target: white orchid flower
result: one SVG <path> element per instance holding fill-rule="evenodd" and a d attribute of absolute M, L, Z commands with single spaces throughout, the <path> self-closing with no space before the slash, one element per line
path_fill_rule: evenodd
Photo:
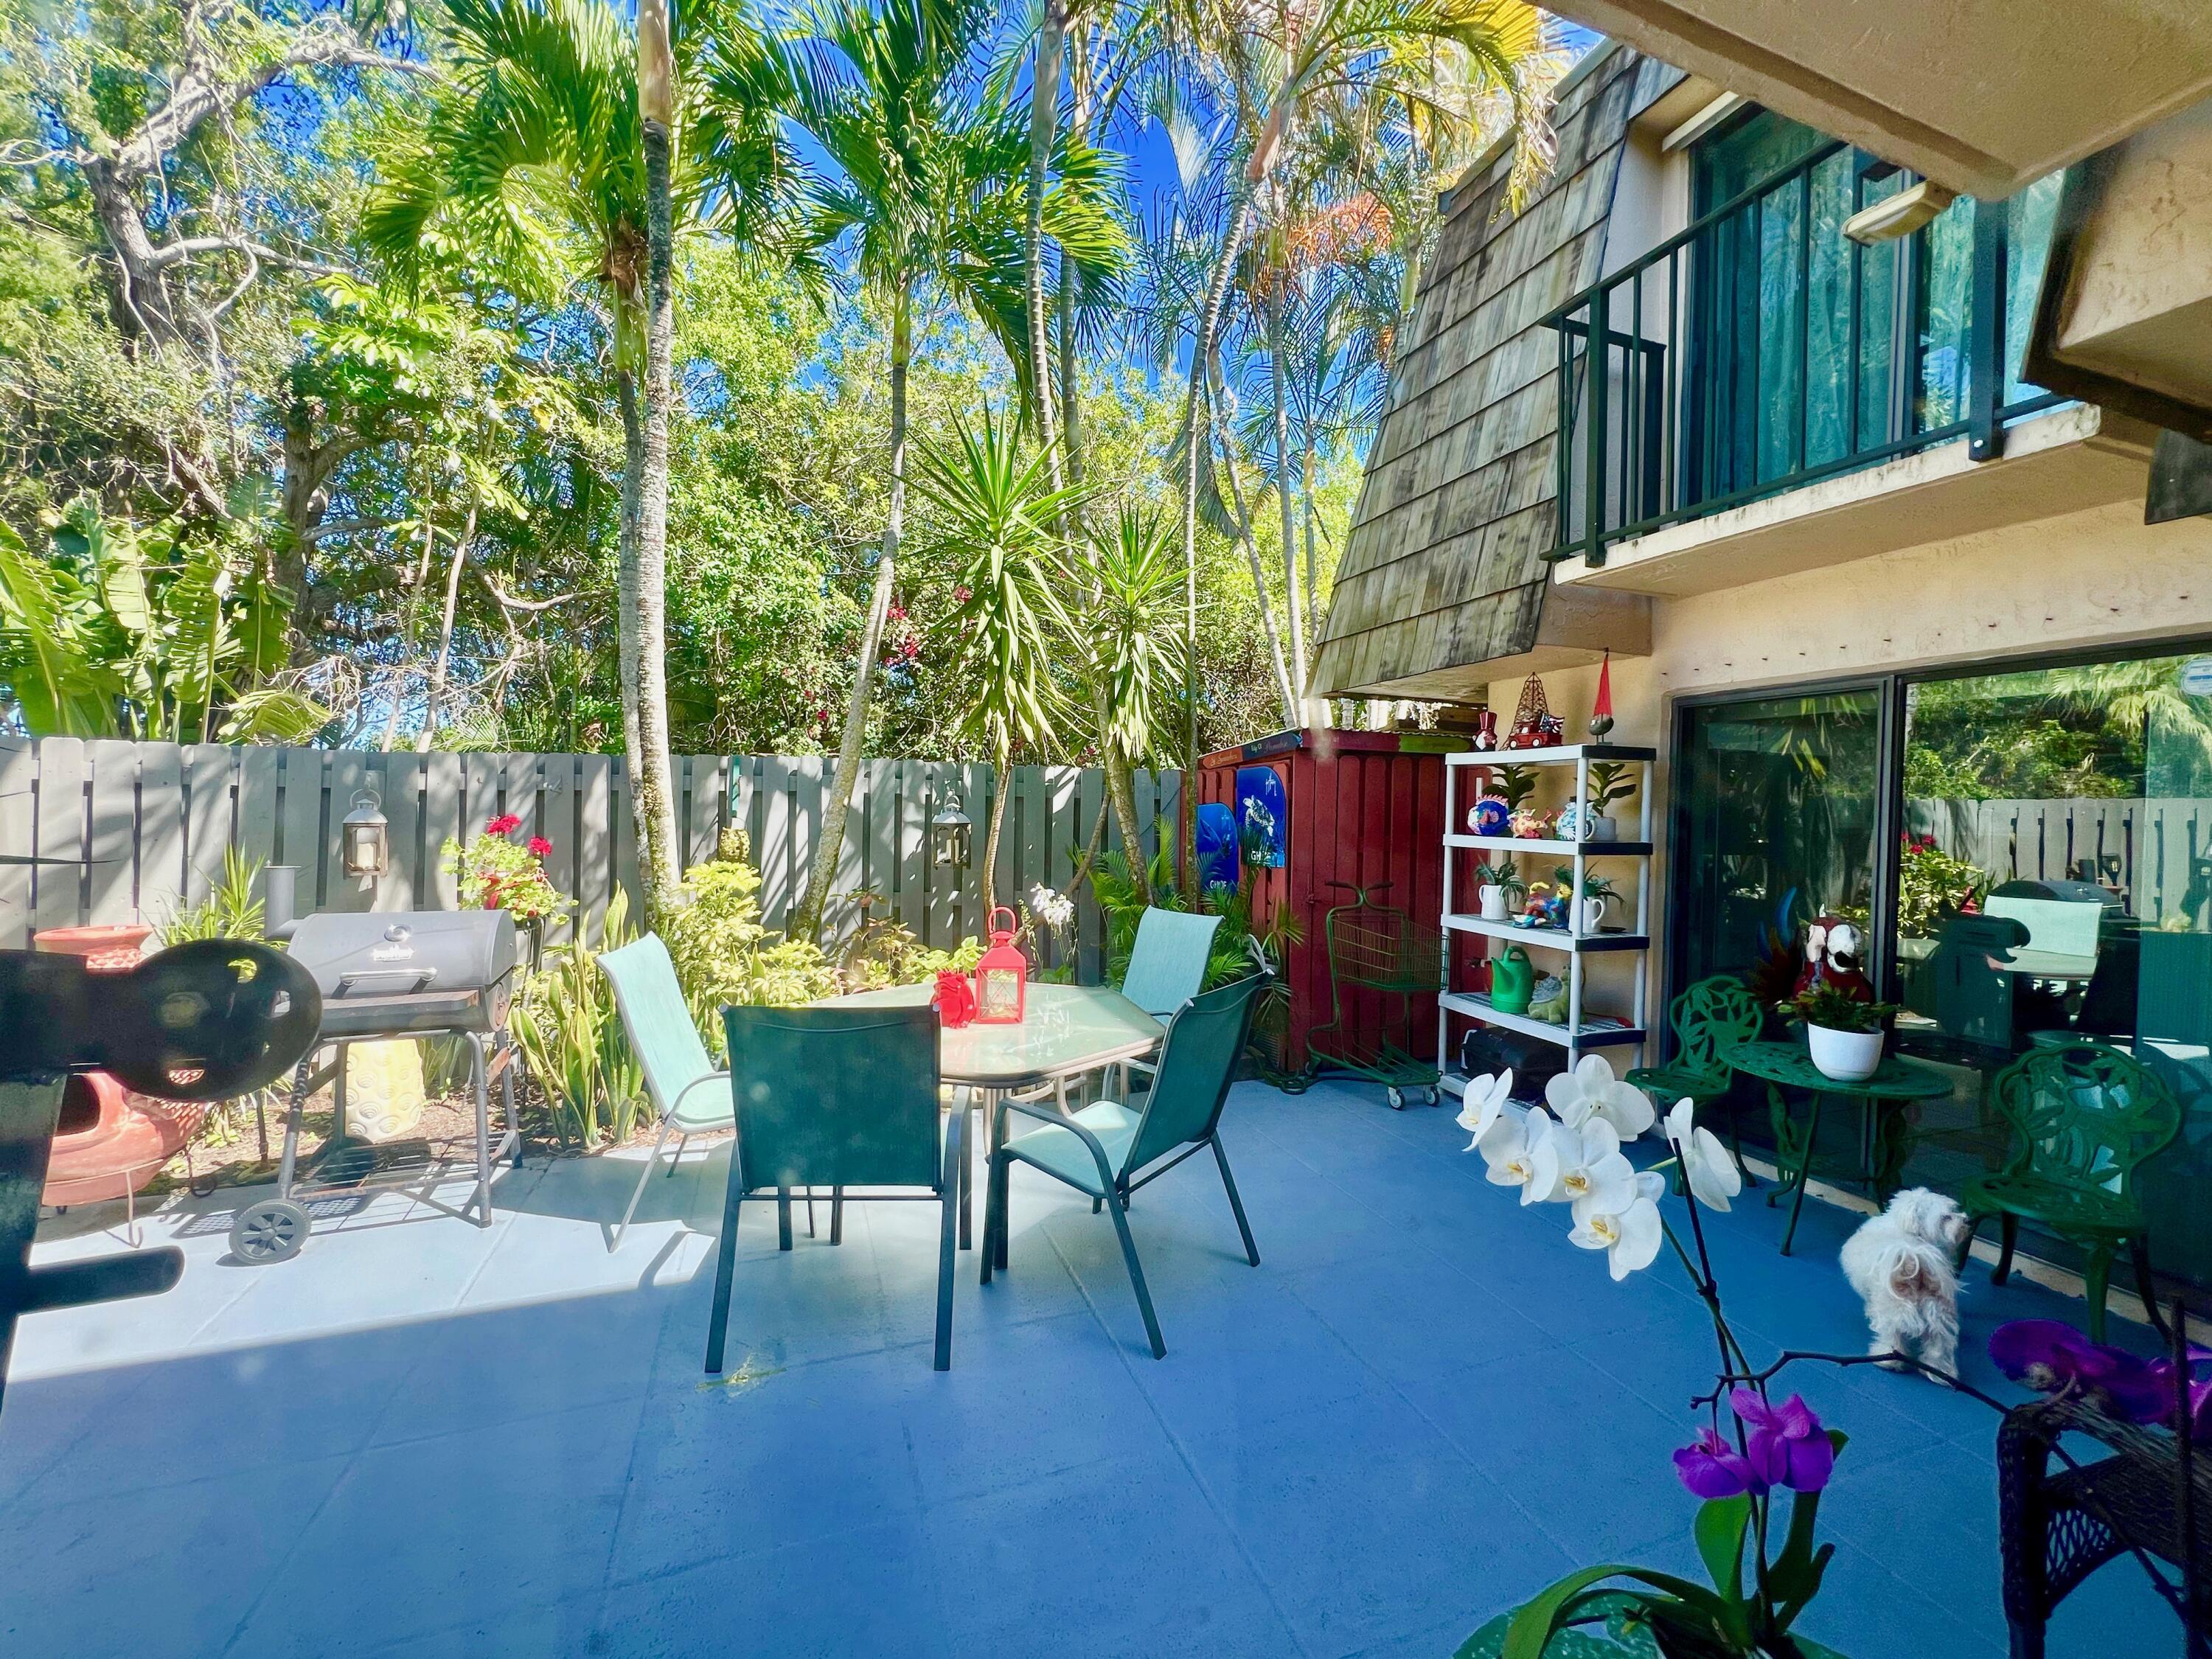
<path fill-rule="evenodd" d="M 1624 1141 L 1633 1139 L 1651 1127 L 1656 1118 L 1655 1108 L 1640 1089 L 1617 1079 L 1608 1061 L 1601 1053 L 1585 1055 L 1571 1073 L 1563 1073 L 1550 1079 L 1546 1086 L 1546 1101 L 1562 1122 L 1578 1128 L 1596 1116 L 1609 1122 Z"/>
<path fill-rule="evenodd" d="M 1483 1137 L 1497 1121 L 1506 1101 L 1510 1098 L 1515 1073 L 1509 1068 L 1500 1073 L 1468 1079 L 1463 1097 L 1462 1109 L 1455 1120 L 1460 1126 L 1470 1132 L 1471 1137 L 1467 1151 L 1475 1151 Z"/>
<path fill-rule="evenodd" d="M 1578 1129 L 1562 1125 L 1553 1129 L 1533 1152 L 1534 1173 L 1529 1189 L 1539 1201 L 1579 1203 L 1588 1198 L 1603 1210 L 1624 1208 L 1633 1197 L 1635 1170 L 1621 1151 L 1619 1134 L 1604 1118 L 1593 1117 Z"/>
<path fill-rule="evenodd" d="M 1477 1143 L 1487 1166 L 1486 1179 L 1494 1185 L 1521 1188 L 1523 1205 L 1535 1201 L 1530 1194 L 1530 1184 L 1535 1176 L 1534 1152 L 1559 1126 L 1542 1108 L 1531 1109 L 1524 1120 L 1516 1121 L 1511 1114 L 1501 1114 Z"/>
<path fill-rule="evenodd" d="M 1694 1124 L 1694 1102 L 1685 1097 L 1668 1113 L 1663 1125 L 1665 1135 L 1674 1147 L 1694 1200 L 1715 1210 L 1725 1212 L 1730 1209 L 1730 1200 L 1741 1192 L 1742 1182 L 1740 1170 L 1713 1131 Z"/>
<path fill-rule="evenodd" d="M 1570 1241 L 1582 1249 L 1607 1251 L 1611 1277 L 1617 1282 L 1648 1266 L 1657 1257 L 1665 1234 L 1656 1200 L 1665 1191 L 1665 1177 L 1655 1172 L 1637 1172 L 1629 1182 L 1626 1200 L 1621 1203 L 1617 1189 L 1575 1201 Z"/>

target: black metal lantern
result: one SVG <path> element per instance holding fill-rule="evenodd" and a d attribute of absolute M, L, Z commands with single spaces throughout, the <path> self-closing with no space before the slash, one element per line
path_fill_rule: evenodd
<path fill-rule="evenodd" d="M 931 833 L 937 863 L 964 868 L 970 860 L 972 822 L 962 809 L 961 798 L 956 794 L 947 798 L 945 805 L 931 820 Z"/>
<path fill-rule="evenodd" d="M 350 809 L 342 823 L 342 865 L 347 874 L 360 877 L 382 877 L 389 868 L 388 822 L 380 809 L 380 798 L 374 790 L 364 788 L 354 795 Z"/>

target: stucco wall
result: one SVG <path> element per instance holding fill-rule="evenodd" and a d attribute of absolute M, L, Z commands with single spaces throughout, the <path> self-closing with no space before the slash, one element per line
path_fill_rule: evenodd
<path fill-rule="evenodd" d="M 1656 745 L 1660 854 L 1653 860 L 1655 939 L 1663 938 L 1668 749 L 1674 697 L 1739 689 L 1748 691 L 1865 672 L 1991 663 L 2035 654 L 2212 636 L 2212 518 L 2144 526 L 2138 507 L 2117 505 L 1919 547 L 1707 595 L 1654 603 L 1652 656 L 1612 662 L 1616 741 Z M 1584 737 L 1597 671 L 1557 672 L 1543 678 L 1550 707 L 1565 718 L 1571 740 Z M 1595 957 L 1591 985 L 1598 999 L 1615 991 L 1630 964 Z M 1517 681 L 1492 684 L 1491 702 L 1508 724 L 1521 688 Z M 1655 947 L 1650 966 L 1656 1012 L 1664 952 Z"/>

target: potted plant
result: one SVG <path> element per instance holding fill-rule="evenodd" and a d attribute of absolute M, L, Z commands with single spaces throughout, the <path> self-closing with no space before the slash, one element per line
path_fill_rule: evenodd
<path fill-rule="evenodd" d="M 1528 890 L 1510 854 L 1502 855 L 1495 861 L 1479 862 L 1474 868 L 1480 920 L 1503 922 L 1508 919 L 1508 909 L 1515 894 L 1525 896 Z"/>
<path fill-rule="evenodd" d="M 1594 872 L 1585 871 L 1582 882 L 1578 899 L 1568 907 L 1566 926 L 1579 937 L 1591 935 L 1600 932 L 1607 903 L 1620 896 L 1611 878 Z M 1560 866 L 1554 872 L 1560 892 L 1571 894 L 1575 889 L 1572 866 Z"/>
<path fill-rule="evenodd" d="M 1593 763 L 1589 768 L 1589 796 L 1577 819 L 1581 840 L 1607 842 L 1619 839 L 1616 822 L 1605 811 L 1609 805 L 1626 799 L 1636 792 L 1635 770 L 1628 762 Z"/>
<path fill-rule="evenodd" d="M 1860 1000 L 1834 984 L 1823 982 L 1815 985 L 1778 1006 L 1784 1016 L 1805 1026 L 1809 1056 L 1816 1068 L 1825 1076 L 1839 1082 L 1861 1082 L 1873 1076 L 1881 1063 L 1887 1019 L 1897 1012 L 1897 1005 Z"/>

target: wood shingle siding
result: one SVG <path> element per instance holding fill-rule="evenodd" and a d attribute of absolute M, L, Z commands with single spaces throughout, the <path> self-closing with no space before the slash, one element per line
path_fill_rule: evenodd
<path fill-rule="evenodd" d="M 1475 166 L 1444 200 L 1445 221 L 1400 342 L 1389 406 L 1372 447 L 1315 665 L 1313 690 L 1329 696 L 1372 690 L 1401 679 L 1528 652 L 1538 635 L 1555 526 L 1558 337 L 1537 321 L 1599 277 L 1623 144 L 1632 117 L 1680 80 L 1680 72 L 1620 46 L 1603 47 L 1563 88 L 1554 115 L 1557 161 L 1517 215 L 1504 209 L 1513 158 L 1504 145 Z"/>

